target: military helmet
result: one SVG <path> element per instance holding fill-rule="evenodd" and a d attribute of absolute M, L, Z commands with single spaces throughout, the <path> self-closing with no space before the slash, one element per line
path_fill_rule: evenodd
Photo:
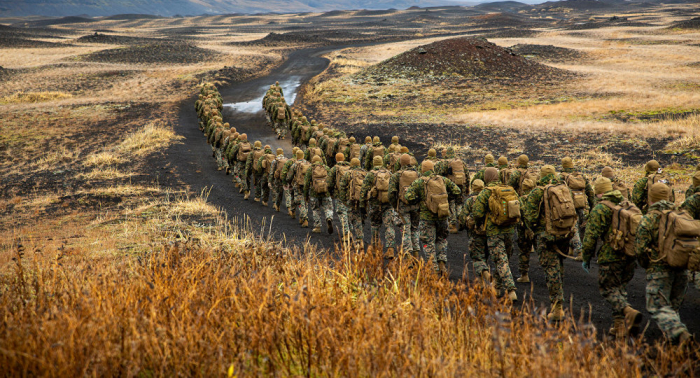
<path fill-rule="evenodd" d="M 314 146 L 315 148 L 316 142 L 317 142 L 315 138 L 311 138 L 308 143 L 309 145 L 310 146 Z"/>
<path fill-rule="evenodd" d="M 554 166 L 550 165 L 546 165 L 542 167 L 540 171 L 540 178 L 543 178 L 547 176 L 547 175 L 551 175 L 555 174 L 555 170 Z"/>
<path fill-rule="evenodd" d="M 365 143 L 371 143 L 372 141 L 372 137 L 368 136 L 366 136 L 365 139 Z"/>
<path fill-rule="evenodd" d="M 355 142 L 356 144 L 356 140 L 355 137 L 350 137 L 349 140 L 349 142 L 354 144 Z"/>
<path fill-rule="evenodd" d="M 392 144 L 397 144 L 399 143 L 399 139 L 398 136 L 392 136 L 391 140 Z"/>
<path fill-rule="evenodd" d="M 345 160 L 345 156 L 344 154 L 339 152 L 335 156 L 336 162 L 341 162 Z"/>
<path fill-rule="evenodd" d="M 645 166 L 645 171 L 648 173 L 657 171 L 660 167 L 660 164 L 655 160 L 651 160 L 647 162 Z"/>
<path fill-rule="evenodd" d="M 304 151 L 303 151 L 300 149 L 296 151 L 296 155 L 295 155 L 297 160 L 303 159 L 304 157 Z"/>
<path fill-rule="evenodd" d="M 527 155 L 523 154 L 517 158 L 517 162 L 519 166 L 527 166 L 529 162 L 529 159 Z"/>
<path fill-rule="evenodd" d="M 411 163 L 411 156 L 407 154 L 404 153 L 400 158 L 400 165 L 403 167 L 409 166 Z"/>
<path fill-rule="evenodd" d="M 508 164 L 508 160 L 507 157 L 503 156 L 500 156 L 498 160 L 498 165 L 506 165 Z"/>
<path fill-rule="evenodd" d="M 248 141 L 247 140 L 247 134 L 245 133 L 239 135 L 239 139 L 244 142 Z"/>
<path fill-rule="evenodd" d="M 380 139 L 379 136 L 374 136 L 372 141 L 374 142 L 372 143 L 380 143 Z"/>
<path fill-rule="evenodd" d="M 410 151 L 409 150 L 406 146 L 401 146 L 400 151 L 401 153 L 406 154 Z"/>
<path fill-rule="evenodd" d="M 320 163 L 322 162 L 322 158 L 320 156 L 316 155 L 312 158 L 312 162 L 313 164 Z"/>
<path fill-rule="evenodd" d="M 421 172 L 424 173 L 431 171 L 434 169 L 434 164 L 432 161 L 428 160 L 424 160 L 421 165 Z"/>
<path fill-rule="evenodd" d="M 259 141 L 255 141 L 254 144 L 254 148 L 261 148 L 262 146 L 261 142 Z"/>
<path fill-rule="evenodd" d="M 437 153 L 435 149 L 434 148 L 430 148 L 432 149 L 429 149 L 428 154 L 429 157 L 436 157 Z"/>
<path fill-rule="evenodd" d="M 486 164 L 490 164 L 494 163 L 494 158 L 492 154 L 487 154 L 484 159 L 484 163 Z"/>
<path fill-rule="evenodd" d="M 569 169 L 574 168 L 573 160 L 569 157 L 566 157 L 561 160 L 562 167 L 565 169 Z"/>
<path fill-rule="evenodd" d="M 351 159 L 350 165 L 353 167 L 359 167 L 360 165 L 360 160 L 358 158 L 355 158 Z"/>
<path fill-rule="evenodd" d="M 276 155 L 283 155 L 284 153 L 283 149 L 281 148 L 277 148 L 276 151 Z"/>
<path fill-rule="evenodd" d="M 378 166 L 382 166 L 384 163 L 383 158 L 380 156 L 375 156 L 373 159 L 373 166 L 377 167 Z"/>

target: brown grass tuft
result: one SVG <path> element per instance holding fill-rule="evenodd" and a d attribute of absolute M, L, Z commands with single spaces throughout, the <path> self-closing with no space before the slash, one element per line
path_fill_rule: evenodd
<path fill-rule="evenodd" d="M 41 102 L 64 99 L 73 97 L 68 93 L 53 91 L 47 91 L 45 92 L 28 92 L 26 93 L 20 92 L 0 98 L 0 104 L 8 104 L 31 103 Z"/>

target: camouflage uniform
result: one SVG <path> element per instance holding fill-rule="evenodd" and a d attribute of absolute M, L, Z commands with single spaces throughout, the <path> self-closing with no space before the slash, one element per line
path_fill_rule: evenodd
<path fill-rule="evenodd" d="M 385 228 L 385 239 L 384 248 L 395 248 L 395 240 L 394 217 L 393 209 L 390 203 L 382 203 L 374 196 L 370 196 L 370 192 L 375 188 L 375 173 L 384 167 L 375 167 L 366 175 L 361 191 L 361 198 L 368 198 L 368 200 L 360 203 L 360 208 L 364 209 L 368 207 L 367 213 L 371 224 L 371 233 L 373 242 L 378 242 L 380 239 L 380 230 L 383 224 Z"/>
<path fill-rule="evenodd" d="M 303 195 L 308 200 L 313 216 L 314 228 L 321 228 L 321 212 L 323 212 L 324 218 L 327 222 L 331 222 L 333 215 L 333 204 L 330 195 L 330 191 L 333 183 L 329 182 L 330 171 L 328 167 L 321 162 L 315 163 L 308 169 L 304 180 Z M 316 193 L 313 187 L 313 180 L 312 176 L 313 170 L 317 166 L 322 166 L 327 172 L 326 180 L 328 191 L 325 193 Z M 331 228 L 328 233 L 332 232 Z"/>
<path fill-rule="evenodd" d="M 406 192 L 405 197 L 409 204 L 415 204 L 420 203 L 420 218 L 419 225 L 420 239 L 423 244 L 423 253 L 430 259 L 433 264 L 433 268 L 437 271 L 439 262 L 447 263 L 447 255 L 448 217 L 441 218 L 436 214 L 429 210 L 426 201 L 425 185 L 430 176 L 434 175 L 433 171 L 425 171 L 422 176 L 413 182 Z M 443 177 L 449 199 L 456 201 L 461 201 L 461 192 L 458 186 L 448 179 Z"/>
<path fill-rule="evenodd" d="M 537 183 L 538 187 L 534 188 L 527 197 L 524 206 L 521 210 L 523 214 L 523 220 L 527 228 L 533 231 L 535 238 L 535 247 L 538 258 L 545 274 L 546 283 L 548 288 L 550 301 L 553 306 L 557 304 L 562 305 L 564 300 L 563 280 L 564 270 L 563 261 L 564 257 L 560 255 L 557 251 L 566 251 L 568 250 L 571 237 L 557 237 L 549 235 L 546 231 L 545 226 L 545 211 L 541 211 L 543 204 L 544 186 L 548 184 L 556 184 L 560 183 L 558 179 L 552 173 L 542 178 Z"/>
<path fill-rule="evenodd" d="M 688 211 L 694 219 L 700 219 L 700 194 L 696 192 L 688 197 L 686 199 L 681 206 L 682 209 Z M 695 287 L 700 291 L 700 272 L 690 272 L 691 282 L 693 282 Z M 699 191 L 700 187 L 697 187 Z"/>
<path fill-rule="evenodd" d="M 585 208 L 577 209 L 578 223 L 573 236 L 571 239 L 570 246 L 574 251 L 574 255 L 580 256 L 582 247 L 581 239 L 581 235 L 585 234 L 586 222 L 589 210 L 592 209 L 595 204 L 595 195 L 592 187 L 587 177 L 586 177 L 581 174 L 585 181 L 585 194 L 589 205 Z M 577 172 L 575 168 L 563 168 L 559 178 L 560 182 L 566 182 L 566 177 L 572 173 Z M 564 252 L 568 251 L 568 249 Z"/>
<path fill-rule="evenodd" d="M 599 239 L 603 241 L 602 245 L 598 253 L 597 261 L 600 266 L 599 275 L 599 289 L 602 296 L 612 307 L 613 319 L 624 319 L 624 308 L 630 305 L 627 300 L 627 285 L 633 278 L 636 265 L 636 259 L 626 256 L 623 252 L 613 250 L 608 241 L 613 219 L 613 209 L 599 202 L 590 212 L 582 249 L 582 260 L 588 264 L 596 252 L 596 247 Z M 609 201 L 616 205 L 624 200 L 620 191 L 614 190 L 603 195 L 602 201 Z"/>
<path fill-rule="evenodd" d="M 289 197 L 288 191 L 285 187 L 284 177 L 281 173 L 279 178 L 275 177 L 275 173 L 278 168 L 278 164 L 282 164 L 284 157 L 283 155 L 277 155 L 274 161 L 272 162 L 270 170 L 271 173 L 268 176 L 268 185 L 272 192 L 272 201 L 273 207 L 280 208 L 284 196 Z M 287 202 L 287 208 L 290 209 L 291 205 Z M 284 164 L 286 165 L 286 161 Z"/>
<path fill-rule="evenodd" d="M 331 197 L 336 199 L 336 210 L 341 226 L 341 234 L 343 236 L 352 232 L 349 222 L 348 214 L 349 210 L 344 200 L 340 200 L 340 186 L 342 177 L 338 177 L 340 171 L 340 167 L 350 167 L 350 163 L 345 161 L 335 163 L 337 164 L 330 170 L 329 179 L 331 191 Z"/>
<path fill-rule="evenodd" d="M 463 206 L 460 215 L 460 223 L 468 230 L 469 242 L 469 252 L 473 265 L 474 270 L 477 277 L 480 277 L 484 271 L 489 271 L 487 260 L 489 256 L 487 237 L 485 233 L 478 224 L 475 229 L 469 229 L 467 226 L 467 217 L 472 216 L 473 205 L 478 193 L 472 195 L 467 198 Z"/>
<path fill-rule="evenodd" d="M 668 201 L 662 200 L 649 206 L 649 211 L 642 219 L 637 229 L 635 251 L 640 265 L 646 269 L 647 284 L 646 289 L 646 308 L 668 339 L 675 341 L 683 333 L 688 332 L 687 327 L 682 323 L 678 312 L 685 296 L 689 278 L 688 270 L 684 269 L 673 269 L 663 259 L 659 260 L 658 239 L 660 214 L 655 211 L 672 210 L 676 205 Z"/>
<path fill-rule="evenodd" d="M 308 221 L 308 207 L 303 191 L 303 185 L 296 185 L 296 171 L 297 165 L 303 163 L 308 162 L 304 159 L 299 159 L 294 161 L 294 162 L 289 168 L 293 173 L 291 178 L 288 182 L 292 183 L 293 202 L 292 205 L 295 211 L 299 218 L 300 223 L 304 221 Z"/>
<path fill-rule="evenodd" d="M 517 243 L 519 250 L 519 254 L 518 269 L 521 277 L 529 275 L 530 257 L 534 243 L 534 233 L 526 227 L 524 222 L 522 220 L 516 225 L 517 239 Z M 519 198 L 521 209 L 525 207 L 526 198 L 529 193 L 524 193 Z"/>
<path fill-rule="evenodd" d="M 449 147 L 446 152 L 445 159 L 440 160 L 436 165 L 435 168 L 436 173 L 445 177 L 449 177 L 452 173 L 451 169 L 449 164 L 451 160 L 456 159 L 456 155 L 453 148 Z M 450 201 L 450 209 L 449 224 L 456 229 L 458 229 L 458 217 L 461 212 L 462 205 L 457 205 L 456 201 Z M 465 184 L 460 186 L 459 187 L 462 193 L 463 202 L 469 194 L 469 187 L 468 183 L 470 182 L 469 173 L 465 164 L 462 162 L 464 166 Z"/>
<path fill-rule="evenodd" d="M 488 183 L 476 198 L 473 203 L 471 213 L 477 224 L 485 224 L 488 250 L 496 266 L 495 274 L 497 291 L 508 292 L 515 290 L 515 285 L 509 265 L 509 255 L 506 249 L 509 243 L 512 252 L 512 239 L 515 225 L 500 226 L 493 223 L 490 214 L 489 203 L 489 199 L 491 195 L 491 188 L 501 184 L 498 180 Z"/>
<path fill-rule="evenodd" d="M 484 172 L 486 168 L 492 167 L 496 167 L 496 164 L 494 163 L 489 163 L 487 164 L 473 176 L 469 182 L 472 183 L 476 180 L 478 179 L 483 181 L 484 179 Z"/>
<path fill-rule="evenodd" d="M 372 143 L 370 142 L 362 145 L 360 149 L 360 156 L 359 158 L 361 163 L 361 167 L 365 168 L 366 164 L 367 152 L 370 147 L 372 147 Z"/>
<path fill-rule="evenodd" d="M 259 200 L 262 194 L 262 172 L 257 172 L 256 167 L 255 168 L 256 163 L 254 157 L 255 152 L 263 149 L 255 146 L 248 156 L 247 160 L 245 164 L 244 175 L 247 184 L 246 188 L 250 191 L 250 185 L 255 186 L 254 199 Z M 263 151 L 266 153 L 272 153 L 272 151 L 268 149 Z"/>
<path fill-rule="evenodd" d="M 418 254 L 420 251 L 420 234 L 419 229 L 420 223 L 419 204 L 406 204 L 398 197 L 402 194 L 399 191 L 399 181 L 402 173 L 407 170 L 418 172 L 415 166 L 408 166 L 393 173 L 390 181 L 388 194 L 390 203 L 397 204 L 397 211 L 401 227 L 402 241 L 402 248 L 405 253 L 411 253 Z"/>
<path fill-rule="evenodd" d="M 365 163 L 364 168 L 370 172 L 373 168 L 373 155 L 372 157 L 373 152 L 372 148 L 375 147 L 382 147 L 384 146 L 380 143 L 373 143 L 373 144 L 370 148 L 369 147 L 365 153 Z M 388 149 L 384 148 L 384 152 L 388 151 L 386 150 Z M 382 158 L 384 157 L 383 155 Z"/>
<path fill-rule="evenodd" d="M 255 174 L 259 176 L 259 180 L 257 184 L 260 188 L 260 196 L 258 197 L 258 190 L 256 186 L 256 197 L 260 198 L 263 204 L 267 204 L 270 196 L 270 187 L 269 183 L 270 179 L 268 176 L 272 176 L 273 175 L 268 175 L 267 171 L 263 167 L 263 160 L 265 160 L 265 155 L 261 156 L 254 164 L 254 168 Z M 274 154 L 269 148 L 264 150 L 265 154 Z M 258 174 L 258 170 L 260 171 Z"/>
<path fill-rule="evenodd" d="M 231 152 L 231 158 L 235 161 L 234 168 L 234 181 L 241 186 L 241 190 L 246 191 L 250 188 L 250 177 L 246 175 L 246 161 L 242 161 L 238 160 L 238 152 L 241 146 L 242 142 L 238 142 L 234 147 Z M 248 157 L 252 156 L 252 150 Z"/>
<path fill-rule="evenodd" d="M 349 228 L 357 243 L 362 243 L 364 238 L 363 217 L 360 208 L 360 201 L 350 200 L 348 191 L 350 186 L 351 172 L 357 170 L 362 170 L 362 168 L 358 166 L 359 167 L 351 167 L 349 171 L 341 178 L 340 184 L 340 188 L 338 196 L 338 200 L 344 204 L 348 209 L 348 216 Z"/>

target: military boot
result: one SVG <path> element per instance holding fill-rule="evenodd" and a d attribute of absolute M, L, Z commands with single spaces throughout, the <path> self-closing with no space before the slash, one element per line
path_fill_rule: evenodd
<path fill-rule="evenodd" d="M 512 302 L 516 302 L 518 301 L 518 297 L 516 291 L 517 290 L 513 290 L 508 293 L 508 299 Z"/>
<path fill-rule="evenodd" d="M 256 198 L 258 197 L 254 198 L 254 202 L 260 202 L 260 198 Z"/>
<path fill-rule="evenodd" d="M 448 229 L 450 234 L 455 234 L 459 233 L 459 229 L 458 225 L 454 224 L 452 225 L 450 225 Z"/>
<path fill-rule="evenodd" d="M 678 336 L 677 341 L 680 348 L 691 348 L 694 343 L 694 338 L 692 334 L 691 334 L 686 330 L 685 330 Z"/>
<path fill-rule="evenodd" d="M 321 231 L 321 227 L 314 227 L 312 230 L 313 233 L 320 233 Z"/>
<path fill-rule="evenodd" d="M 639 333 L 641 324 L 643 318 L 642 314 L 638 311 L 629 306 L 624 308 L 624 320 L 626 327 L 626 333 L 633 336 L 637 335 Z"/>
<path fill-rule="evenodd" d="M 288 214 L 292 219 L 295 219 L 296 215 L 294 210 L 290 210 L 289 209 Z"/>
<path fill-rule="evenodd" d="M 383 256 L 384 259 L 393 259 L 394 257 L 394 248 L 389 247 L 386 251 Z"/>
<path fill-rule="evenodd" d="M 552 307 L 551 311 L 547 314 L 547 317 L 548 321 L 554 322 L 558 322 L 562 320 L 564 318 L 565 314 L 560 303 L 555 303 Z"/>
<path fill-rule="evenodd" d="M 530 283 L 529 274 L 527 273 L 523 273 L 517 280 L 517 282 L 522 283 Z"/>
<path fill-rule="evenodd" d="M 439 261 L 438 264 L 438 270 L 439 274 L 445 277 L 447 277 L 449 276 L 445 261 Z"/>
<path fill-rule="evenodd" d="M 245 192 L 245 191 L 242 185 L 238 184 L 237 184 L 239 188 L 239 194 L 241 194 Z"/>
<path fill-rule="evenodd" d="M 226 175 L 229 175 L 231 172 L 230 168 L 228 166 L 226 169 Z"/>
<path fill-rule="evenodd" d="M 613 318 L 613 323 L 608 333 L 609 336 L 613 338 L 623 338 L 626 334 L 625 320 L 622 318 L 615 318 L 614 320 Z"/>
<path fill-rule="evenodd" d="M 334 231 L 331 218 L 326 220 L 327 224 L 327 230 L 328 234 L 333 234 Z"/>
<path fill-rule="evenodd" d="M 267 207 L 268 206 L 268 202 L 264 201 L 261 202 L 264 207 Z"/>
<path fill-rule="evenodd" d="M 308 220 L 303 220 L 301 223 L 301 227 L 304 228 L 308 228 Z"/>
<path fill-rule="evenodd" d="M 244 196 L 244 200 L 248 200 L 250 196 L 250 191 L 245 191 Z"/>
<path fill-rule="evenodd" d="M 280 209 L 279 205 L 275 204 L 273 204 L 273 207 L 276 212 L 279 212 L 280 210 Z"/>
<path fill-rule="evenodd" d="M 489 271 L 488 270 L 484 270 L 483 272 L 482 270 L 481 276 L 483 283 L 483 284 L 488 286 L 491 285 L 491 275 Z"/>

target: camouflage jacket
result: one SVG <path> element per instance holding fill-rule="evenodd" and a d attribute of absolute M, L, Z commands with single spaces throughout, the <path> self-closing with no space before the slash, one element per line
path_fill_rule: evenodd
<path fill-rule="evenodd" d="M 599 251 L 597 260 L 599 264 L 604 264 L 622 261 L 626 259 L 624 252 L 613 250 L 608 241 L 609 233 L 612 226 L 613 210 L 609 207 L 599 202 L 591 211 L 589 215 L 582 246 L 582 255 L 583 261 L 589 262 L 595 254 L 597 243 L 599 239 L 603 242 Z M 609 201 L 617 205 L 624 200 L 622 194 L 617 190 L 603 194 L 601 201 Z"/>
<path fill-rule="evenodd" d="M 585 194 L 587 198 L 589 209 L 593 208 L 595 204 L 595 194 L 593 189 L 587 177 L 581 173 L 581 175 L 585 181 Z M 566 168 L 561 171 L 560 176 L 560 182 L 566 182 L 565 179 L 568 175 L 572 173 L 577 172 L 575 168 Z"/>
<path fill-rule="evenodd" d="M 516 225 L 501 226 L 494 224 L 490 215 L 489 203 L 489 199 L 491 195 L 491 188 L 501 184 L 499 181 L 493 181 L 488 184 L 479 194 L 474 201 L 472 209 L 472 215 L 478 226 L 485 225 L 486 236 L 492 236 L 506 234 L 513 234 Z"/>
<path fill-rule="evenodd" d="M 635 250 L 639 264 L 646 269 L 646 273 L 651 273 L 664 272 L 672 269 L 664 260 L 656 261 L 659 260 L 658 238 L 660 214 L 654 212 L 655 209 L 661 211 L 674 209 L 676 205 L 668 201 L 662 200 L 650 206 L 647 214 L 643 216 L 637 229 L 636 236 L 636 245 Z"/>
<path fill-rule="evenodd" d="M 452 173 L 449 165 L 450 161 L 456 159 L 454 153 L 447 155 L 447 158 L 441 160 L 434 166 L 437 173 L 441 175 L 447 177 Z M 462 161 L 463 166 L 464 164 L 464 173 L 466 178 L 466 182 L 470 182 L 469 172 L 465 163 Z"/>
<path fill-rule="evenodd" d="M 687 190 L 686 191 L 685 195 L 686 199 L 690 197 L 694 194 L 700 192 L 700 186 L 693 186 L 692 183 L 691 184 Z"/>
<path fill-rule="evenodd" d="M 336 187 L 336 183 L 340 184 L 342 177 L 338 178 L 337 176 L 339 171 L 339 166 L 344 166 L 349 167 L 351 163 L 344 161 L 336 163 L 334 167 L 330 169 L 329 180 L 329 186 L 332 198 L 333 196 L 335 199 L 340 191 L 340 189 Z"/>
<path fill-rule="evenodd" d="M 409 204 L 415 204 L 420 203 L 420 217 L 422 220 L 433 221 L 441 220 L 447 218 L 439 218 L 438 215 L 432 212 L 428 209 L 426 201 L 425 184 L 427 178 L 434 175 L 433 171 L 426 171 L 423 175 L 413 182 L 407 190 L 405 197 Z M 460 188 L 447 178 L 442 177 L 445 184 L 449 200 L 452 201 L 462 201 L 461 192 Z"/>
<path fill-rule="evenodd" d="M 384 169 L 383 167 L 374 167 L 373 169 L 368 171 L 367 175 L 365 177 L 361 190 L 360 198 L 367 200 L 360 203 L 360 208 L 365 208 L 368 204 L 374 206 L 379 206 L 380 204 L 377 198 L 372 197 L 368 196 L 375 185 L 375 173 L 377 170 Z M 390 206 L 390 204 L 386 204 L 383 206 Z"/>
<path fill-rule="evenodd" d="M 265 155 L 262 155 L 258 160 L 258 161 L 253 163 L 253 172 L 257 174 L 261 174 L 264 176 L 268 175 L 263 167 L 263 162 L 265 159 Z M 263 154 L 274 154 L 271 149 L 265 149 Z M 259 166 L 262 170 L 262 173 L 259 173 L 256 171 Z M 270 171 L 273 172 L 275 171 Z"/>
<path fill-rule="evenodd" d="M 647 209 L 647 190 L 648 174 L 636 182 L 634 186 L 632 191 L 630 200 L 646 215 Z"/>
<path fill-rule="evenodd" d="M 400 170 L 399 170 L 392 174 L 389 184 L 388 194 L 389 198 L 389 202 L 394 206 L 404 206 L 416 207 L 416 205 L 407 205 L 399 198 L 400 192 L 399 194 L 400 178 L 402 173 L 408 170 L 417 172 L 417 168 L 414 166 L 409 166 L 405 168 Z M 417 175 L 420 177 L 420 174 Z"/>
<path fill-rule="evenodd" d="M 550 174 L 538 180 L 537 185 L 527 196 L 525 202 L 521 208 L 522 220 L 527 228 L 533 231 L 536 235 L 544 233 L 545 238 L 553 239 L 555 238 L 546 234 L 545 213 L 542 208 L 543 197 L 544 193 L 544 187 L 549 184 L 559 184 L 560 182 L 557 176 Z"/>
<path fill-rule="evenodd" d="M 316 163 L 311 165 L 306 173 L 304 180 L 303 191 L 303 195 L 308 198 L 309 197 L 321 198 L 330 196 L 330 192 L 332 184 L 330 181 L 330 170 L 325 164 L 321 163 Z M 312 177 L 313 171 L 316 166 L 321 166 L 325 169 L 327 174 L 326 178 L 326 182 L 328 190 L 326 193 L 320 194 L 316 193 L 313 187 L 313 181 Z"/>
<path fill-rule="evenodd" d="M 476 199 L 478 194 L 473 194 L 466 199 L 458 217 L 458 219 L 460 226 L 467 229 L 471 238 L 473 231 L 467 228 L 467 218 L 472 214 L 473 204 Z"/>
<path fill-rule="evenodd" d="M 486 168 L 491 167 L 495 167 L 497 166 L 493 163 L 488 163 L 490 164 L 486 164 L 486 166 L 480 170 L 471 178 L 470 183 L 470 184 L 474 182 L 477 179 L 484 181 L 484 172 Z"/>
<path fill-rule="evenodd" d="M 365 169 L 369 171 L 374 169 L 373 166 L 373 156 L 372 158 L 370 154 L 369 156 L 371 150 L 368 149 L 365 153 L 365 160 L 364 165 L 365 163 Z M 367 148 L 373 147 L 384 146 L 380 143 L 377 143 Z M 385 147 L 385 154 L 387 150 Z"/>
<path fill-rule="evenodd" d="M 225 153 L 230 163 L 231 162 L 237 162 L 237 157 L 238 151 L 240 147 L 240 140 L 237 139 L 232 142 L 234 143 L 229 143 L 229 145 L 228 152 Z"/>
<path fill-rule="evenodd" d="M 287 179 L 287 176 L 290 170 L 294 165 L 296 161 L 296 158 L 292 158 L 287 161 L 283 167 L 281 174 L 281 178 L 283 185 L 287 185 L 290 183 Z"/>
<path fill-rule="evenodd" d="M 325 153 L 321 148 L 316 145 L 317 146 L 308 146 L 304 154 L 304 158 L 309 161 L 312 161 L 312 158 L 310 153 L 310 149 L 313 148 L 319 148 L 321 151 L 320 157 L 322 160 L 323 164 L 327 164 Z"/>
<path fill-rule="evenodd" d="M 509 186 L 513 187 L 516 191 L 516 192 L 520 193 L 520 178 L 522 174 L 522 169 L 527 170 L 529 166 L 519 166 L 512 170 L 513 171 L 507 184 Z"/>
<path fill-rule="evenodd" d="M 256 148 L 254 147 L 250 152 L 248 155 L 245 166 L 244 171 L 244 177 L 248 177 L 252 174 L 258 174 L 255 173 L 254 160 L 254 153 L 257 151 L 262 150 L 262 148 Z"/>
<path fill-rule="evenodd" d="M 366 144 L 362 144 L 360 148 L 360 158 L 361 166 L 364 167 L 366 154 L 367 154 L 367 150 L 373 145 L 370 143 L 364 143 Z"/>
<path fill-rule="evenodd" d="M 348 198 L 348 192 L 350 185 L 350 179 L 351 177 L 350 172 L 357 170 L 363 170 L 358 166 L 356 167 L 351 167 L 349 171 L 347 171 L 340 181 L 340 189 L 338 193 L 336 198 L 346 204 L 349 208 L 359 207 L 360 204 L 351 204 Z M 365 201 L 360 201 L 363 202 Z"/>
<path fill-rule="evenodd" d="M 686 198 L 682 205 L 680 209 L 687 210 L 694 219 L 700 219 L 700 193 L 696 193 Z"/>

